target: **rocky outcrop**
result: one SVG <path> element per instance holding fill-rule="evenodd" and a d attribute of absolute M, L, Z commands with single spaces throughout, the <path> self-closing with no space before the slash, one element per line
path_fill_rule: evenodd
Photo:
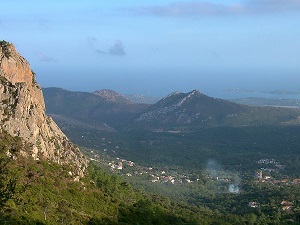
<path fill-rule="evenodd" d="M 38 160 L 43 159 L 55 162 L 59 164 L 72 165 L 73 169 L 72 175 L 82 176 L 88 162 L 77 147 L 74 146 L 61 131 L 52 119 L 45 114 L 45 106 L 42 91 L 35 79 L 34 73 L 31 71 L 29 63 L 18 53 L 12 44 L 2 41 L 0 45 L 0 124 L 2 128 L 12 135 L 21 137 L 25 141 L 30 144 L 31 148 L 26 151 L 21 152 L 21 154 Z"/>
<path fill-rule="evenodd" d="M 126 97 L 112 90 L 106 89 L 102 89 L 104 90 L 99 90 L 92 93 L 102 98 L 106 102 L 111 102 L 127 104 L 133 104 L 133 102 Z"/>
<path fill-rule="evenodd" d="M 33 75 L 31 70 L 29 64 L 26 59 L 21 56 L 16 50 L 14 46 L 15 45 L 13 45 L 7 42 L 3 41 L 1 43 L 1 49 L 0 53 L 1 65 L 0 76 L 7 78 L 12 84 L 19 83 L 24 83 L 28 84 L 32 83 Z"/>

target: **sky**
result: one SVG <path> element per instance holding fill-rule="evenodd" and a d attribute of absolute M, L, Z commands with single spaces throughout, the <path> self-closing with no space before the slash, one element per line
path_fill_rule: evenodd
<path fill-rule="evenodd" d="M 210 96 L 224 98 L 234 97 L 237 93 L 247 95 L 266 93 L 276 90 L 287 90 L 289 94 L 300 98 L 300 0 L 191 0 L 186 1 L 166 0 L 146 0 L 142 1 L 132 0 L 111 0 L 107 1 L 89 0 L 84 1 L 72 0 L 54 0 L 50 1 L 30 0 L 11 0 L 1 2 L 0 25 L 0 38 L 13 43 L 17 49 L 29 62 L 33 71 L 37 74 L 37 80 L 42 87 L 58 87 L 75 91 L 93 91 L 103 89 L 111 89 L 124 94 L 143 94 L 157 96 L 164 96 L 175 91 L 187 92 L 197 89 Z"/>

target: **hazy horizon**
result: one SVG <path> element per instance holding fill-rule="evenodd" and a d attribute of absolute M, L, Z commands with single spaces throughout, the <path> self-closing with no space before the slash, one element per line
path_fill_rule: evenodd
<path fill-rule="evenodd" d="M 283 96 L 298 98 L 300 75 L 299 61 L 300 57 L 300 33 L 297 29 L 300 19 L 300 2 L 292 0 L 236 0 L 174 1 L 168 0 L 140 1 L 132 0 L 121 2 L 116 0 L 103 2 L 93 0 L 76 2 L 67 0 L 63 2 L 57 0 L 45 3 L 37 0 L 23 1 L 15 0 L 1 3 L 2 13 L 0 20 L 1 38 L 16 45 L 17 49 L 29 62 L 37 75 L 37 80 L 42 87 L 58 87 L 74 91 L 93 91 L 101 89 L 111 89 L 124 94 L 148 94 L 152 96 L 164 96 L 175 91 L 187 92 L 196 89 L 210 96 L 222 98 L 235 98 L 236 92 L 231 93 L 224 90 L 248 90 L 244 93 L 239 91 L 239 96 L 261 95 L 277 90 L 289 91 Z"/>

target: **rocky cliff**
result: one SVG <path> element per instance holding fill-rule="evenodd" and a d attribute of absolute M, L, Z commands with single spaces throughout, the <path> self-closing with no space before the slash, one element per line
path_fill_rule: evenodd
<path fill-rule="evenodd" d="M 45 114 L 45 106 L 42 91 L 36 82 L 34 74 L 30 68 L 29 62 L 18 53 L 13 45 L 3 40 L 0 44 L 0 124 L 3 130 L 5 130 L 11 135 L 20 137 L 32 147 L 26 151 L 19 153 L 28 157 L 32 157 L 36 160 L 42 159 L 52 161 L 59 164 L 72 165 L 73 169 L 72 173 L 78 178 L 82 176 L 88 162 L 77 147 L 74 146 L 61 131 L 52 119 Z"/>

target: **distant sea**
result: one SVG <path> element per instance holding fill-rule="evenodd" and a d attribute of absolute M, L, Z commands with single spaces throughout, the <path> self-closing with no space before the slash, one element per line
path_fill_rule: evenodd
<path fill-rule="evenodd" d="M 269 92 L 265 92 L 247 91 L 243 91 L 225 90 L 214 94 L 211 96 L 224 99 L 236 99 L 253 97 L 258 98 L 265 98 L 269 99 L 274 98 L 293 99 L 300 99 L 300 93 L 294 94 L 286 92 L 280 92 L 282 93 L 275 91 Z"/>

